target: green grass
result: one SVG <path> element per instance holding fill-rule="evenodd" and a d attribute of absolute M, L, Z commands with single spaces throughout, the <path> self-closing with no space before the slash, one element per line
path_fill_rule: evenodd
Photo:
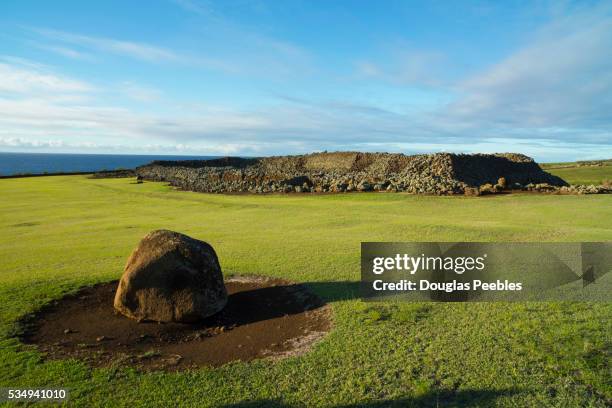
<path fill-rule="evenodd" d="M 607 181 L 612 183 L 612 160 L 604 160 L 606 161 L 585 162 L 550 163 L 540 165 L 546 171 L 562 178 L 571 184 L 600 185 Z"/>
<path fill-rule="evenodd" d="M 71 389 L 71 405 L 80 406 L 273 406 L 443 406 L 468 404 L 478 406 L 605 406 L 612 401 L 610 362 L 612 314 L 611 304 L 555 303 L 480 304 L 364 303 L 355 297 L 360 265 L 360 241 L 595 241 L 612 239 L 612 196 L 511 195 L 487 197 L 430 197 L 379 193 L 331 195 L 211 195 L 175 191 L 160 183 L 133 184 L 131 179 L 88 179 L 80 175 L 0 180 L 0 387 L 65 386 Z M 307 283 L 333 306 L 335 329 L 307 355 L 275 362 L 232 363 L 217 369 L 202 369 L 180 373 L 141 373 L 128 368 L 93 369 L 78 361 L 46 361 L 35 349 L 22 346 L 14 337 L 17 318 L 85 284 L 118 279 L 128 255 L 145 232 L 158 228 L 173 229 L 210 242 L 217 250 L 225 274 L 263 274 Z"/>

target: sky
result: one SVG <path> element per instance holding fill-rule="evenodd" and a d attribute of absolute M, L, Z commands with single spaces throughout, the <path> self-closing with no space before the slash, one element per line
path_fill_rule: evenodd
<path fill-rule="evenodd" d="M 0 2 L 0 151 L 77 153 L 221 155 L 255 156 L 345 150 L 401 152 L 409 154 L 439 152 L 521 152 L 543 162 L 612 158 L 612 2 L 530 1 L 479 1 L 247 0 L 49 1 L 5 0 Z"/>

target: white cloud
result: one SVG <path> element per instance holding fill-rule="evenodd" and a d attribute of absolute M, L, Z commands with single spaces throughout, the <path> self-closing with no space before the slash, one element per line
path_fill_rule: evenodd
<path fill-rule="evenodd" d="M 169 108 L 173 103 L 157 89 L 131 81 L 97 89 L 90 84 L 54 73 L 51 68 L 33 62 L 5 59 L 0 59 L 0 90 L 11 95 L 0 94 L 0 139 L 15 146 L 67 149 L 79 148 L 149 152 L 166 149 L 170 151 L 234 154 L 296 153 L 322 149 L 337 150 L 355 149 L 416 152 L 441 150 L 456 151 L 519 151 L 549 160 L 578 159 L 612 156 L 612 62 L 608 51 L 612 49 L 612 16 L 598 9 L 559 18 L 543 29 L 525 46 L 479 74 L 451 84 L 448 78 L 441 80 L 434 75 L 442 57 L 432 52 L 412 52 L 396 58 L 400 67 L 365 61 L 360 65 L 360 73 L 370 81 L 380 80 L 399 84 L 436 86 L 455 96 L 451 104 L 438 103 L 418 110 L 384 109 L 374 103 L 360 103 L 354 100 L 311 100 L 289 96 L 281 97 L 274 103 L 267 101 L 250 110 L 219 106 L 200 108 Z M 277 74 L 287 71 L 294 72 L 308 65 L 309 55 L 302 48 L 222 22 L 201 32 L 211 43 L 227 45 L 222 63 L 242 72 Z M 157 62 L 191 63 L 191 57 L 157 46 L 53 31 L 44 34 L 49 39 L 83 48 Z M 95 94 L 114 91 L 121 98 L 145 102 L 136 109 L 120 108 L 108 102 L 103 106 Z M 228 38 L 227 43 L 215 38 Z"/>
<path fill-rule="evenodd" d="M 54 42 L 54 45 L 44 45 L 45 48 L 68 57 L 95 60 L 94 53 L 106 53 L 152 63 L 163 63 L 181 65 L 191 68 L 198 68 L 209 69 L 229 73 L 237 73 L 245 69 L 248 65 L 234 63 L 230 60 L 185 52 L 180 52 L 164 47 L 141 42 L 121 40 L 112 38 L 84 35 L 44 28 L 28 28 L 29 31 L 49 41 Z M 66 44 L 90 51 L 86 52 L 67 47 Z"/>
<path fill-rule="evenodd" d="M 32 92 L 83 92 L 90 91 L 94 88 L 85 82 L 64 77 L 48 72 L 41 71 L 40 66 L 36 69 L 30 65 L 22 66 L 0 62 L 0 91 L 7 92 L 23 93 Z"/>
<path fill-rule="evenodd" d="M 89 36 L 71 33 L 63 31 L 43 28 L 33 28 L 32 31 L 43 36 L 48 39 L 64 43 L 67 43 L 116 54 L 132 58 L 155 62 L 175 62 L 184 61 L 183 57 L 171 50 L 164 48 L 144 43 L 119 40 L 109 38 Z"/>
<path fill-rule="evenodd" d="M 469 138 L 462 132 L 459 137 L 428 125 L 417 124 L 410 116 L 386 111 L 372 107 L 340 102 L 313 102 L 298 100 L 285 100 L 277 105 L 264 107 L 256 111 L 248 111 L 217 107 L 183 109 L 180 113 L 156 115 L 116 108 L 79 103 L 59 103 L 54 100 L 23 99 L 17 101 L 0 99 L 0 147 L 63 151 L 99 151 L 110 152 L 231 154 L 256 155 L 278 153 L 301 153 L 317 150 L 356 150 L 401 151 L 411 153 L 438 151 L 474 152 L 518 151 L 548 159 L 601 157 L 612 154 L 610 145 L 561 142 L 534 138 L 530 140 L 509 135 L 505 138 Z"/>
<path fill-rule="evenodd" d="M 461 96 L 449 109 L 449 114 L 460 120 L 470 120 L 480 124 L 493 124 L 508 127 L 527 127 L 536 128 L 549 127 L 582 128 L 586 127 L 610 129 L 612 122 L 612 60 L 610 52 L 612 48 L 612 17 L 609 7 L 561 18 L 543 29 L 532 42 L 489 69 L 459 83 L 456 89 Z"/>
<path fill-rule="evenodd" d="M 304 75 L 315 71 L 313 55 L 309 51 L 297 44 L 278 38 L 270 34 L 270 27 L 255 27 L 249 24 L 237 23 L 225 14 L 223 8 L 207 0 L 174 0 L 173 2 L 183 9 L 193 14 L 199 19 L 199 23 L 192 35 L 200 40 L 195 49 L 202 55 L 213 55 L 217 61 L 223 61 L 226 67 L 226 72 L 244 75 L 253 75 L 271 77 Z M 238 6 L 260 11 L 260 6 L 255 2 L 246 2 Z"/>
<path fill-rule="evenodd" d="M 125 95 L 130 99 L 142 102 L 150 102 L 157 101 L 161 98 L 162 94 L 161 90 L 150 86 L 147 86 L 128 81 L 122 83 L 119 88 L 119 92 Z"/>
<path fill-rule="evenodd" d="M 40 49 L 53 53 L 57 54 L 64 57 L 76 60 L 93 61 L 95 58 L 91 55 L 68 47 L 55 45 L 38 44 L 34 44 L 34 46 Z"/>
<path fill-rule="evenodd" d="M 59 140 L 41 140 L 29 141 L 24 139 L 18 138 L 0 138 L 0 146 L 4 147 L 13 148 L 53 148 L 51 149 L 59 148 L 67 146 L 63 141 Z"/>
<path fill-rule="evenodd" d="M 444 78 L 442 74 L 442 68 L 447 68 L 449 64 L 444 55 L 439 52 L 427 50 L 419 50 L 406 44 L 401 43 L 386 47 L 390 49 L 389 53 L 389 58 L 383 61 L 376 61 L 366 60 L 358 61 L 355 65 L 357 78 L 376 79 L 398 85 L 439 86 L 448 83 L 448 78 Z"/>
<path fill-rule="evenodd" d="M 464 79 L 450 78 L 448 66 L 444 67 L 445 77 L 439 66 L 449 63 L 437 52 L 415 50 L 401 44 L 388 47 L 387 58 L 364 60 L 356 64 L 357 77 L 406 86 L 407 93 L 411 87 L 434 87 L 436 91 L 444 93 L 450 102 L 439 103 L 431 109 L 422 109 L 406 118 L 418 133 L 429 133 L 435 139 L 480 141 L 492 137 L 510 137 L 514 140 L 541 138 L 562 143 L 578 142 L 583 144 L 612 145 L 612 49 L 612 5 L 604 5 L 568 10 L 562 7 L 555 11 L 553 20 L 532 35 L 526 34 L 524 45 L 499 62 Z"/>
<path fill-rule="evenodd" d="M 237 144 L 233 145 L 217 144 L 212 143 L 202 145 L 196 148 L 183 144 L 142 144 L 137 146 L 116 144 L 110 145 L 88 142 L 84 142 L 66 143 L 65 141 L 57 139 L 30 140 L 19 138 L 10 138 L 0 137 L 0 148 L 7 151 L 24 151 L 57 152 L 56 151 L 81 153 L 85 152 L 92 153 L 142 154 L 145 153 L 154 154 L 199 155 L 234 155 L 249 151 L 255 153 L 256 151 L 249 146 Z"/>

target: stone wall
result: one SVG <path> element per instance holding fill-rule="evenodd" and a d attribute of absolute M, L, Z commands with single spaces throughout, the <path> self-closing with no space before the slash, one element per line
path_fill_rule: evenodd
<path fill-rule="evenodd" d="M 505 187 L 521 188 L 529 184 L 543 184 L 559 187 L 568 185 L 563 180 L 544 171 L 529 157 L 518 154 L 479 154 L 471 155 L 443 153 L 411 156 L 400 154 L 378 153 L 336 152 L 291 156 L 278 156 L 254 159 L 228 158 L 198 161 L 156 161 L 136 169 L 137 174 L 141 179 L 168 182 L 172 185 L 187 190 L 203 192 L 230 193 L 248 192 L 255 193 L 282 192 L 333 192 L 382 190 L 429 194 L 462 194 L 468 189 L 488 184 L 495 185 L 501 177 L 505 178 Z"/>

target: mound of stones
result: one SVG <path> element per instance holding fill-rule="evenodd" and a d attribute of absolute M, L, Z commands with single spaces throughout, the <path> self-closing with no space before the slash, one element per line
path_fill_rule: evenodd
<path fill-rule="evenodd" d="M 443 153 L 407 156 L 402 154 L 346 152 L 323 152 L 304 155 L 257 158 L 248 159 L 233 157 L 219 159 L 195 161 L 156 161 L 136 169 L 137 176 L 145 180 L 169 182 L 173 186 L 186 190 L 211 193 L 336 192 L 365 191 L 387 191 L 442 195 L 457 194 L 484 194 L 497 192 L 507 189 L 527 189 L 529 185 L 550 186 L 553 190 L 569 186 L 565 181 L 544 171 L 530 158 L 521 154 L 457 154 Z"/>
<path fill-rule="evenodd" d="M 228 297 L 217 255 L 212 247 L 206 243 L 176 232 L 165 230 L 156 230 L 146 235 L 129 257 L 115 295 L 114 308 L 121 314 L 139 321 L 178 322 L 188 323 L 197 321 L 216 314 L 225 307 Z"/>

